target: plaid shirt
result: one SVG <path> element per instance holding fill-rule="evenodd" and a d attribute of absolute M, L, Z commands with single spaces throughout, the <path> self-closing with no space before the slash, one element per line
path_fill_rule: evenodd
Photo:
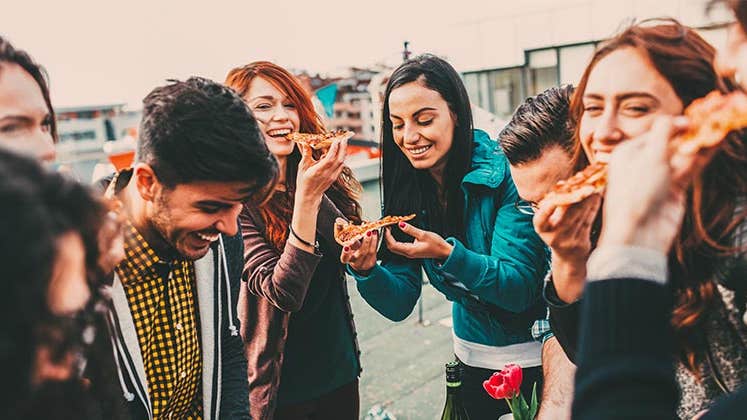
<path fill-rule="evenodd" d="M 115 269 L 123 285 L 137 333 L 147 378 L 148 390 L 151 399 L 154 419 L 167 418 L 202 419 L 202 393 L 200 387 L 202 376 L 202 359 L 199 341 L 194 268 L 193 261 L 181 260 L 165 261 L 159 258 L 145 240 L 129 222 L 125 228 L 124 246 L 126 257 Z"/>

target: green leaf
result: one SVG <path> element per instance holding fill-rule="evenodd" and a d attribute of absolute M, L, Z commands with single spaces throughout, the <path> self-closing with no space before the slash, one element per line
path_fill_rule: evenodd
<path fill-rule="evenodd" d="M 533 386 L 531 401 L 530 407 L 529 409 L 530 419 L 534 419 L 537 413 L 538 407 L 538 403 L 536 391 L 536 381 Z"/>

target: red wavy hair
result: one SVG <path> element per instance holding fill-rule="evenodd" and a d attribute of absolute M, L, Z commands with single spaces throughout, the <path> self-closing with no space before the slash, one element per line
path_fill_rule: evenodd
<path fill-rule="evenodd" d="M 669 257 L 670 281 L 676 298 L 671 320 L 679 343 L 678 352 L 681 360 L 693 373 L 705 349 L 702 327 L 717 296 L 715 273 L 719 259 L 740 251 L 733 248 L 732 237 L 736 228 L 745 221 L 746 212 L 738 210 L 736 198 L 747 194 L 747 150 L 743 136 L 731 135 L 723 148 L 688 192 L 688 204 L 683 224 Z M 716 50 L 693 30 L 672 19 L 655 19 L 630 26 L 619 34 L 602 44 L 596 51 L 581 78 L 570 105 L 570 115 L 576 127 L 576 162 L 580 169 L 589 163 L 580 146 L 579 122 L 584 111 L 583 97 L 590 74 L 598 62 L 619 48 L 634 48 L 649 58 L 656 69 L 671 85 L 686 108 L 693 100 L 714 90 L 727 91 L 734 88 L 733 82 L 720 80 L 713 67 Z"/>
<path fill-rule="evenodd" d="M 225 84 L 235 90 L 242 98 L 246 98 L 252 82 L 256 77 L 261 77 L 285 94 L 294 105 L 299 117 L 299 131 L 305 133 L 322 133 L 326 131 L 320 116 L 316 113 L 311 98 L 295 76 L 282 67 L 267 61 L 257 61 L 246 65 L 232 69 L 227 75 Z M 267 239 L 273 244 L 278 251 L 282 251 L 288 237 L 293 205 L 293 195 L 298 167 L 301 157 L 297 148 L 287 158 L 286 173 L 286 192 L 276 191 L 265 205 L 259 208 L 266 226 Z M 346 166 L 334 184 L 325 193 L 330 199 L 349 220 L 359 223 L 361 219 L 361 209 L 358 201 L 362 191 L 362 186 L 355 178 L 351 170 Z M 316 156 L 321 152 L 315 151 Z"/>

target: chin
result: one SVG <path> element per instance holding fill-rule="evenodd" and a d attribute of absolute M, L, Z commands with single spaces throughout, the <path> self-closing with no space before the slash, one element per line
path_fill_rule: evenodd
<path fill-rule="evenodd" d="M 191 247 L 187 248 L 181 247 L 177 250 L 180 255 L 192 261 L 201 259 L 207 254 L 210 249 L 209 246 L 199 250 Z"/>

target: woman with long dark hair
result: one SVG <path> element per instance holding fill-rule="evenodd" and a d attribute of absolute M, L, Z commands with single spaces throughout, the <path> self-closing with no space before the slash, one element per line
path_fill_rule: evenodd
<path fill-rule="evenodd" d="M 358 375 L 360 371 L 359 355 L 343 268 L 339 261 L 341 249 L 332 236 L 335 218 L 341 217 L 360 223 L 360 207 L 357 203 L 362 188 L 344 163 L 347 141 L 335 142 L 323 156 L 303 145 L 300 150 L 284 136 L 291 132 L 322 133 L 326 130 L 314 109 L 309 95 L 287 70 L 268 62 L 255 62 L 230 71 L 225 82 L 243 97 L 259 123 L 269 149 L 277 158 L 280 169 L 280 179 L 269 201 L 262 208 L 245 207 L 240 217 L 245 250 L 244 286 L 241 291 L 238 310 L 246 343 L 251 414 L 254 419 L 295 419 L 322 418 L 357 419 L 359 412 Z"/>
<path fill-rule="evenodd" d="M 43 161 L 52 161 L 55 156 L 54 144 L 57 140 L 55 113 L 51 103 L 46 73 L 43 68 L 30 57 L 25 51 L 14 48 L 8 41 L 0 37 L 0 145 Z"/>
<path fill-rule="evenodd" d="M 417 214 L 413 221 L 385 231 L 385 242 L 381 250 L 381 264 L 376 263 L 377 232 L 372 232 L 358 244 L 343 251 L 342 261 L 348 264 L 360 292 L 370 305 L 389 319 L 401 321 L 411 313 L 421 293 L 421 268 L 425 271 L 432 285 L 453 302 L 454 352 L 464 367 L 463 396 L 471 418 L 491 418 L 509 411 L 505 402 L 493 400 L 483 391 L 482 382 L 509 362 L 524 366 L 524 391 L 529 395 L 534 381 L 541 388 L 540 344 L 531 340 L 530 329 L 532 323 L 546 314 L 541 295 L 542 280 L 547 268 L 547 252 L 532 229 L 530 217 L 522 214 L 515 207 L 518 196 L 510 175 L 507 161 L 498 144 L 482 131 L 473 129 L 469 99 L 458 73 L 446 61 L 431 55 L 422 55 L 406 62 L 394 71 L 386 87 L 382 126 L 382 171 L 383 213 L 387 215 Z"/>
<path fill-rule="evenodd" d="M 732 390 L 747 379 L 747 348 L 742 337 L 747 337 L 747 327 L 736 319 L 743 313 L 744 291 L 731 270 L 735 230 L 745 219 L 744 199 L 747 187 L 747 150 L 741 137 L 732 134 L 696 183 L 687 190 L 687 204 L 682 225 L 669 254 L 669 277 L 675 303 L 671 319 L 677 341 L 677 377 L 682 396 L 678 412 L 681 417 L 689 418 L 707 406 L 717 397 Z M 714 90 L 728 91 L 729 83 L 723 83 L 713 68 L 715 50 L 693 30 L 671 20 L 658 20 L 633 25 L 603 44 L 594 55 L 579 83 L 571 105 L 571 114 L 577 123 L 580 163 L 606 161 L 618 144 L 648 132 L 657 118 L 677 116 L 694 100 Z M 535 228 L 553 250 L 552 279 L 546 290 L 556 336 L 573 360 L 577 333 L 577 302 L 583 291 L 586 275 L 586 261 L 596 239 L 592 229 L 600 204 L 598 198 L 568 209 L 540 208 L 535 216 Z"/>

